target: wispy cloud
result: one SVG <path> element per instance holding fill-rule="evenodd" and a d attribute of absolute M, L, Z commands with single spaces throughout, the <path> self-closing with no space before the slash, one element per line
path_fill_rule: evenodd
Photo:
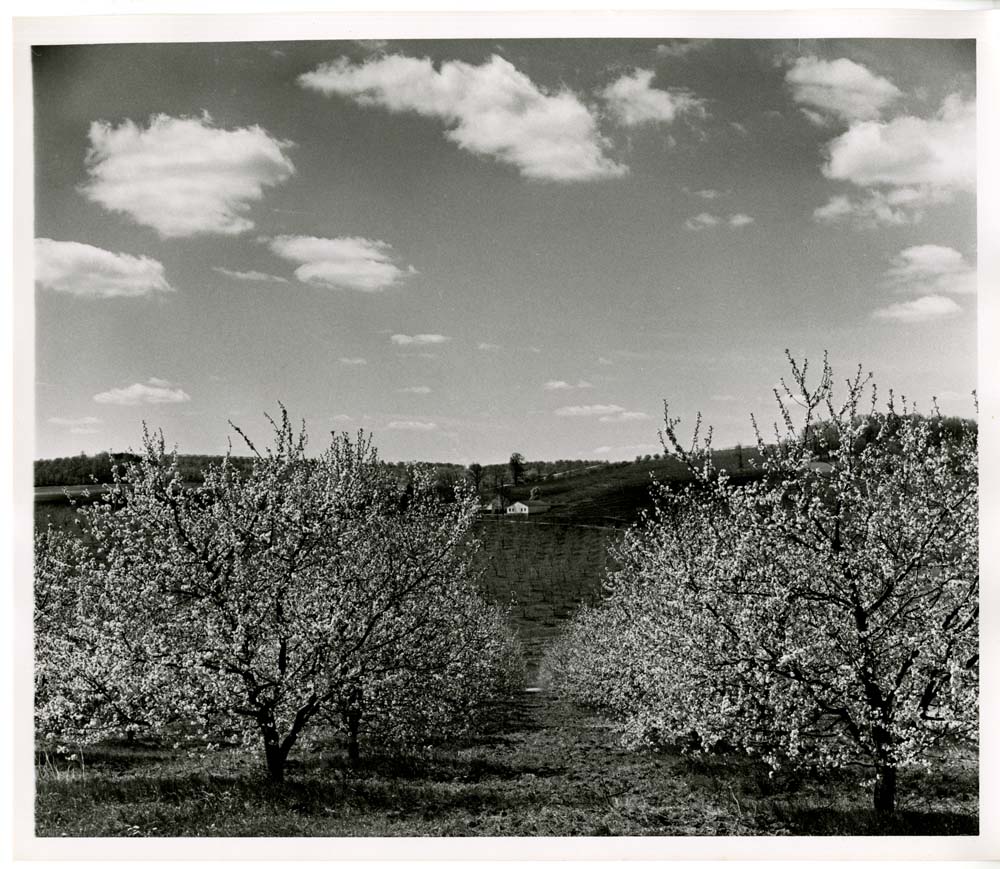
<path fill-rule="evenodd" d="M 424 333 L 413 335 L 401 334 L 397 333 L 390 336 L 391 343 L 401 346 L 422 345 L 428 345 L 441 344 L 451 340 L 449 336 L 433 333 Z"/>
<path fill-rule="evenodd" d="M 502 349 L 501 345 L 489 342 L 480 342 L 477 346 L 478 350 L 486 352 L 494 352 L 498 351 Z"/>
<path fill-rule="evenodd" d="M 703 212 L 685 221 L 685 228 L 692 231 L 697 231 L 718 226 L 724 224 L 732 228 L 741 228 L 754 223 L 754 218 L 744 213 L 736 213 L 721 217 L 707 212 Z"/>
<path fill-rule="evenodd" d="M 222 267 L 213 267 L 213 271 L 235 280 L 247 282 L 269 282 L 288 283 L 288 278 L 252 270 L 246 271 L 233 270 Z"/>
<path fill-rule="evenodd" d="M 97 427 L 102 425 L 102 419 L 92 416 L 84 416 L 75 418 L 55 417 L 51 417 L 47 420 L 50 424 L 69 429 L 74 433 L 92 433 L 97 431 Z"/>
<path fill-rule="evenodd" d="M 367 359 L 360 357 L 339 357 L 338 361 L 343 365 L 354 366 L 360 366 L 367 365 Z"/>
<path fill-rule="evenodd" d="M 714 215 L 706 212 L 703 212 L 686 220 L 684 225 L 688 229 L 694 231 L 716 226 L 720 223 L 720 219 Z"/>
<path fill-rule="evenodd" d="M 149 378 L 146 383 L 134 383 L 128 387 L 115 388 L 94 395 L 93 400 L 98 403 L 103 404 L 130 406 L 145 404 L 177 403 L 190 401 L 190 396 L 182 389 L 161 378 Z"/>
<path fill-rule="evenodd" d="M 662 449 L 662 445 L 657 443 L 650 443 L 638 443 L 613 446 L 605 445 L 597 447 L 592 451 L 596 454 L 607 454 L 613 452 L 626 452 L 634 454 L 658 454 Z"/>
<path fill-rule="evenodd" d="M 80 188 L 84 196 L 106 209 L 127 215 L 138 224 L 154 228 L 162 237 L 183 237 L 205 234 L 235 235 L 252 229 L 254 224 L 246 215 L 252 203 L 262 199 L 264 189 L 287 180 L 296 170 L 285 153 L 293 144 L 273 137 L 259 126 L 226 130 L 215 127 L 208 113 L 198 118 L 155 115 L 145 129 L 128 119 L 116 127 L 103 121 L 92 122 L 89 131 L 90 147 L 86 159 L 89 180 Z"/>
<path fill-rule="evenodd" d="M 664 43 L 658 44 L 656 48 L 656 53 L 659 57 L 677 59 L 686 57 L 690 54 L 701 50 L 711 45 L 712 40 L 708 39 L 677 39 Z"/>
<path fill-rule="evenodd" d="M 892 304 L 874 311 L 872 315 L 874 319 L 897 321 L 907 323 L 915 323 L 941 319 L 953 316 L 961 312 L 961 307 L 951 298 L 938 295 L 928 295 L 909 301 Z"/>
<path fill-rule="evenodd" d="M 429 422 L 414 420 L 394 420 L 389 422 L 387 427 L 394 430 L 413 431 L 431 431 L 437 429 L 437 424 L 433 422 Z"/>
<path fill-rule="evenodd" d="M 815 123 L 822 124 L 832 117 L 848 122 L 873 120 L 879 117 L 884 109 L 902 96 L 902 92 L 890 81 L 871 72 L 867 67 L 844 58 L 829 61 L 810 56 L 797 58 L 786 72 L 785 80 L 791 87 L 793 100 L 802 106 L 807 116 Z"/>
<path fill-rule="evenodd" d="M 401 393 L 418 394 L 424 395 L 432 392 L 431 388 L 425 385 L 418 385 L 401 388 L 397 391 Z"/>
<path fill-rule="evenodd" d="M 704 103 L 687 91 L 679 89 L 662 90 L 651 86 L 656 71 L 645 69 L 637 69 L 630 75 L 623 75 L 600 92 L 600 96 L 604 100 L 611 115 L 623 126 L 632 127 L 655 123 L 669 123 L 682 113 L 704 114 Z"/>
<path fill-rule="evenodd" d="M 394 264 L 390 255 L 391 247 L 387 242 L 357 237 L 321 238 L 309 236 L 280 236 L 270 240 L 270 248 L 281 257 L 300 264 L 294 274 L 302 282 L 336 288 L 369 292 L 377 292 L 398 284 L 408 275 L 417 273 L 412 266 L 405 270 Z"/>
<path fill-rule="evenodd" d="M 38 238 L 35 242 L 35 279 L 43 288 L 84 298 L 101 299 L 120 297 L 137 297 L 148 296 L 158 292 L 174 292 L 166 279 L 162 263 L 150 257 L 111 252 L 85 243 Z"/>
<path fill-rule="evenodd" d="M 637 411 L 622 411 L 599 417 L 599 422 L 604 423 L 615 423 L 646 420 L 650 418 L 645 412 Z"/>
<path fill-rule="evenodd" d="M 885 191 L 871 190 L 864 196 L 855 198 L 842 194 L 833 195 L 826 204 L 815 209 L 813 215 L 816 222 L 829 224 L 846 223 L 860 230 L 884 227 L 912 225 L 918 223 L 923 219 L 927 206 L 952 199 L 950 194 L 943 194 L 927 187 L 919 188 L 904 187 Z"/>
<path fill-rule="evenodd" d="M 684 187 L 683 189 L 685 193 L 707 200 L 713 200 L 727 195 L 725 192 L 710 188 L 694 190 Z"/>
<path fill-rule="evenodd" d="M 448 127 L 446 137 L 464 150 L 516 166 L 524 177 L 565 182 L 584 181 L 622 176 L 629 170 L 605 154 L 606 142 L 599 131 L 596 117 L 577 95 L 565 87 L 553 92 L 546 92 L 504 58 L 495 55 L 479 66 L 459 61 L 446 61 L 436 70 L 430 59 L 395 54 L 375 56 L 358 65 L 342 57 L 299 76 L 299 85 L 324 94 L 349 98 L 363 106 L 378 106 L 394 112 L 411 112 L 438 119 Z"/>
<path fill-rule="evenodd" d="M 625 412 L 625 408 L 612 404 L 595 404 L 593 405 L 581 405 L 565 406 L 558 408 L 554 411 L 555 415 L 562 417 L 597 417 Z"/>
<path fill-rule="evenodd" d="M 578 380 L 575 385 L 563 380 L 549 380 L 544 385 L 545 391 L 557 391 L 592 388 L 593 384 L 585 380 Z"/>

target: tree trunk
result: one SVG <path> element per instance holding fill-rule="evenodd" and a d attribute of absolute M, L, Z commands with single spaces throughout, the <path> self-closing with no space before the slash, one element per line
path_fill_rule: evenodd
<path fill-rule="evenodd" d="M 282 783 L 284 779 L 285 764 L 291 744 L 282 744 L 275 729 L 266 726 L 263 731 L 266 766 L 269 778 L 273 783 Z"/>
<path fill-rule="evenodd" d="M 348 713 L 348 754 L 349 760 L 352 766 L 357 766 L 360 761 L 360 756 L 359 735 L 361 715 L 360 711 L 351 709 Z"/>
<path fill-rule="evenodd" d="M 876 767 L 876 778 L 874 786 L 874 808 L 877 814 L 884 815 L 890 815 L 896 811 L 897 769 L 893 766 L 886 765 Z"/>

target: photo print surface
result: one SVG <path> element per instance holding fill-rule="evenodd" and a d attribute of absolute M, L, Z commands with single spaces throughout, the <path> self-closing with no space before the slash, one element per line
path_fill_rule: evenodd
<path fill-rule="evenodd" d="M 35 308 L 35 834 L 40 837 L 976 836 L 979 831 L 976 40 L 965 39 L 472 38 L 36 45 L 32 48 Z"/>

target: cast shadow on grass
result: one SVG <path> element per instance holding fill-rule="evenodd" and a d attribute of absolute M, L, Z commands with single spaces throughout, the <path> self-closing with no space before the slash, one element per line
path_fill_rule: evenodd
<path fill-rule="evenodd" d="M 868 809 L 844 810 L 832 809 L 828 807 L 795 807 L 778 803 L 772 806 L 773 816 L 795 835 L 830 836 L 976 836 L 979 832 L 978 817 L 956 812 L 936 811 L 913 811 L 901 810 L 889 817 L 881 816 Z"/>

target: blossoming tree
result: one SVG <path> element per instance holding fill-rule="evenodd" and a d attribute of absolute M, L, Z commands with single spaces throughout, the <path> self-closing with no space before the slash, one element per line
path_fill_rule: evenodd
<path fill-rule="evenodd" d="M 176 732 L 262 744 L 270 779 L 281 781 L 290 750 L 318 723 L 339 723 L 348 734 L 351 757 L 357 757 L 366 722 L 401 741 L 426 741 L 469 728 L 495 696 L 509 689 L 517 675 L 518 647 L 503 615 L 478 597 L 470 569 L 468 532 L 476 509 L 472 494 L 461 488 L 451 504 L 436 496 L 433 475 L 414 467 L 405 491 L 365 437 L 336 436 L 321 456 L 307 458 L 305 432 L 295 434 L 283 409 L 272 448 L 256 454 L 250 472 L 239 473 L 228 460 L 207 470 L 202 485 L 186 486 L 162 438 L 145 432 L 143 461 L 116 470 L 114 485 L 99 503 L 80 510 L 86 543 L 50 530 L 38 536 L 36 548 L 36 719 L 41 732 L 92 740 L 127 732 Z"/>
<path fill-rule="evenodd" d="M 977 441 L 975 424 L 921 415 L 892 396 L 880 411 L 874 386 L 859 370 L 837 402 L 831 368 L 825 360 L 818 386 L 809 388 L 806 368 L 790 358 L 794 383 L 776 393 L 782 420 L 769 444 L 758 429 L 762 479 L 735 486 L 712 465 L 711 434 L 687 447 L 678 440 L 678 421 L 667 414 L 663 442 L 688 464 L 694 480 L 682 488 L 655 485 L 656 507 L 645 523 L 628 530 L 615 555 L 622 568 L 608 577 L 604 603 L 580 614 L 550 654 L 545 669 L 552 683 L 575 697 L 618 714 L 635 743 L 695 739 L 702 748 L 723 742 L 761 756 L 774 765 L 862 766 L 870 770 L 876 811 L 894 811 L 899 768 L 929 760 L 936 746 L 978 735 L 978 604 Z"/>

